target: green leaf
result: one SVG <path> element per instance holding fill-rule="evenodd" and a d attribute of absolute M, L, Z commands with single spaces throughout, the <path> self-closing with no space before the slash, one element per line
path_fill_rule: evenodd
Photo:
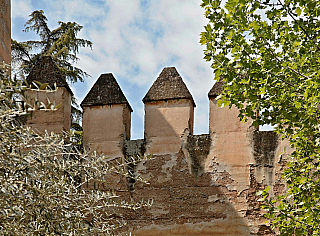
<path fill-rule="evenodd" d="M 208 0 L 202 0 L 202 1 L 204 5 L 208 5 L 210 1 Z"/>
<path fill-rule="evenodd" d="M 302 11 L 300 7 L 297 7 L 296 11 L 295 9 L 295 13 L 298 15 L 296 16 L 300 16 Z"/>
<path fill-rule="evenodd" d="M 319 73 L 320 52 L 318 43 L 320 24 L 317 20 L 320 16 L 320 4 L 316 0 L 291 1 L 287 0 L 275 5 L 273 1 L 260 1 L 227 0 L 223 11 L 208 5 L 205 10 L 216 14 L 206 15 L 211 25 L 211 32 L 206 32 L 207 53 L 214 48 L 215 54 L 212 58 L 212 67 L 215 73 L 215 79 L 222 77 L 227 85 L 217 103 L 239 108 L 239 120 L 252 120 L 252 125 L 256 127 L 262 124 L 270 123 L 276 127 L 276 132 L 280 139 L 275 145 L 275 149 L 284 147 L 285 152 L 281 157 L 279 163 L 273 161 L 272 165 L 282 170 L 283 179 L 277 179 L 277 175 L 272 176 L 276 182 L 286 186 L 287 192 L 280 193 L 275 191 L 269 195 L 276 194 L 275 198 L 269 197 L 268 190 L 261 192 L 264 199 L 263 208 L 267 210 L 271 226 L 279 231 L 279 235 L 316 235 L 319 230 L 320 206 L 319 208 L 320 190 L 318 185 L 320 162 L 320 121 L 319 90 L 320 86 Z"/>

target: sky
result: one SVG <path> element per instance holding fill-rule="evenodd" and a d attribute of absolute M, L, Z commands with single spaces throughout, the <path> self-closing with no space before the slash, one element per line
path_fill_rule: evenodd
<path fill-rule="evenodd" d="M 144 128 L 144 106 L 142 99 L 145 95 L 164 67 L 175 66 L 192 94 L 196 104 L 195 115 L 194 134 L 208 133 L 208 121 L 209 103 L 207 95 L 214 83 L 214 76 L 209 62 L 205 62 L 203 55 L 204 46 L 199 45 L 200 32 L 207 23 L 203 10 L 200 6 L 201 0 L 163 0 L 159 1 L 153 0 L 11 0 L 12 28 L 12 38 L 18 41 L 24 41 L 38 38 L 34 32 L 23 32 L 25 22 L 29 19 L 28 15 L 35 10 L 43 10 L 48 19 L 48 24 L 51 29 L 58 27 L 57 21 L 74 21 L 83 26 L 78 36 L 92 41 L 93 45 L 92 50 L 88 48 L 81 48 L 78 55 L 80 61 L 75 65 L 91 75 L 85 82 L 72 84 L 71 88 L 80 104 L 101 73 L 113 73 L 133 109 L 131 129 L 131 139 L 138 139 L 143 138 Z"/>

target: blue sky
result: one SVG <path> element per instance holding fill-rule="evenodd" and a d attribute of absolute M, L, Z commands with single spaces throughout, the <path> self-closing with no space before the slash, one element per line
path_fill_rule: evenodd
<path fill-rule="evenodd" d="M 192 94 L 197 106 L 195 110 L 195 134 L 208 133 L 208 120 L 209 104 L 207 94 L 214 83 L 212 70 L 209 63 L 203 60 L 203 47 L 199 45 L 199 35 L 207 21 L 203 15 L 203 9 L 199 6 L 202 0 L 182 0 L 178 1 L 168 0 L 155 1 L 151 0 L 132 0 L 128 1 L 114 0 L 12 0 L 12 38 L 19 41 L 29 40 L 38 38 L 33 32 L 26 33 L 22 31 L 30 13 L 35 10 L 43 9 L 48 19 L 49 28 L 57 28 L 57 21 L 75 21 L 84 27 L 78 36 L 93 41 L 93 50 L 82 48 L 79 53 L 80 60 L 77 65 L 92 76 L 83 83 L 78 83 L 71 86 L 79 103 L 81 102 L 101 73 L 113 73 L 134 111 L 132 115 L 132 139 L 143 138 L 144 107 L 142 99 L 163 68 L 170 66 L 175 66 Z"/>

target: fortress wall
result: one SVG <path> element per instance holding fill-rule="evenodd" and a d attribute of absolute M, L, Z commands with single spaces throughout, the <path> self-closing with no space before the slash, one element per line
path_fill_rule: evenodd
<path fill-rule="evenodd" d="M 11 15 L 10 0 L 0 0 L 0 63 L 4 62 L 8 64 L 11 62 Z"/>
<path fill-rule="evenodd" d="M 195 105 L 191 95 L 183 83 L 182 79 L 174 68 L 166 68 L 154 83 L 144 99 L 145 107 L 145 138 L 141 140 L 130 140 L 131 108 L 111 73 L 102 75 L 82 103 L 83 117 L 84 143 L 92 149 L 103 153 L 108 156 L 122 158 L 130 156 L 153 154 L 153 159 L 146 161 L 142 161 L 137 165 L 127 166 L 136 175 L 141 175 L 149 180 L 148 184 L 137 182 L 133 179 L 116 176 L 109 176 L 107 189 L 113 187 L 118 194 L 129 201 L 132 197 L 136 201 L 153 198 L 153 207 L 140 209 L 133 212 L 124 210 L 120 212 L 129 224 L 118 232 L 131 232 L 136 235 L 273 235 L 272 231 L 265 223 L 256 192 L 262 190 L 267 185 L 272 185 L 274 195 L 285 192 L 285 186 L 280 178 L 280 174 L 284 167 L 283 159 L 288 153 L 280 154 L 289 143 L 279 140 L 278 136 L 272 131 L 258 131 L 250 127 L 249 123 L 243 123 L 238 120 L 238 109 L 218 108 L 216 97 L 209 94 L 210 103 L 209 134 L 193 135 L 193 113 Z M 181 94 L 176 88 L 184 90 Z M 109 94 L 114 94 L 114 98 L 110 98 Z"/>

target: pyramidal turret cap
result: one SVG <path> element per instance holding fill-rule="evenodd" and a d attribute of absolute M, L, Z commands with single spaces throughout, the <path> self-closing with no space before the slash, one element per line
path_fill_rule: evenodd
<path fill-rule="evenodd" d="M 143 99 L 143 103 L 147 102 L 163 100 L 180 99 L 191 99 L 193 103 L 194 107 L 196 106 L 192 96 L 188 89 L 186 85 L 183 81 L 180 75 L 177 71 L 175 67 L 167 67 L 162 70 L 162 71 L 159 76 L 153 84 Z"/>
<path fill-rule="evenodd" d="M 43 84 L 46 83 L 52 88 L 54 88 L 54 83 L 58 87 L 64 87 L 69 91 L 72 96 L 73 94 L 63 74 L 54 62 L 51 56 L 41 56 L 34 66 L 29 74 L 26 79 L 27 83 L 33 87 L 31 88 L 35 88 L 35 87 L 32 82 L 38 81 L 39 82 Z"/>
<path fill-rule="evenodd" d="M 112 73 L 109 73 L 105 74 L 101 74 L 100 76 L 94 85 L 84 99 L 81 104 L 82 108 L 83 106 L 102 105 L 123 104 L 127 104 L 131 112 L 133 111 L 130 105 L 117 82 Z"/>
<path fill-rule="evenodd" d="M 209 99 L 211 97 L 215 97 L 219 96 L 222 92 L 223 91 L 223 87 L 225 83 L 224 81 L 218 81 L 220 82 L 216 82 L 211 89 L 208 94 Z"/>

